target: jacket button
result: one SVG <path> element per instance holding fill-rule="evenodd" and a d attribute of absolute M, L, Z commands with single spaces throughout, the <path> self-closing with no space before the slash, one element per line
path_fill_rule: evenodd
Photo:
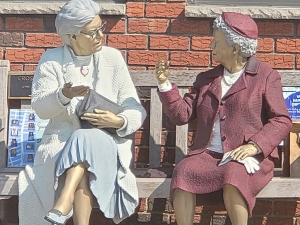
<path fill-rule="evenodd" d="M 221 105 L 224 105 L 225 103 L 225 101 L 221 101 Z"/>
<path fill-rule="evenodd" d="M 226 139 L 226 136 L 224 136 L 220 139 L 223 141 L 227 140 Z"/>
<path fill-rule="evenodd" d="M 227 118 L 226 117 L 225 115 L 221 117 L 222 122 L 223 121 Z"/>

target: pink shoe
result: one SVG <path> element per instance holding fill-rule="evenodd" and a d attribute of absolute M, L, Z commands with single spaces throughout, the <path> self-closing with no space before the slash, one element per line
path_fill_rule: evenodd
<path fill-rule="evenodd" d="M 55 225 L 64 225 L 67 221 L 68 219 L 72 217 L 73 213 L 73 209 L 66 215 L 62 215 L 62 214 L 59 210 L 53 209 L 52 208 L 44 218 L 46 220 L 49 222 L 54 224 Z"/>

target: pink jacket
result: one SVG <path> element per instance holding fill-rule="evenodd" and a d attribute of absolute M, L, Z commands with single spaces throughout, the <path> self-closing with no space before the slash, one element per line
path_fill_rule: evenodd
<path fill-rule="evenodd" d="M 260 61 L 253 55 L 249 60 L 244 73 L 229 90 L 225 96 L 221 99 L 221 79 L 223 75 L 224 67 L 220 65 L 213 69 L 199 74 L 194 83 L 191 93 L 186 93 L 182 99 L 178 92 L 177 86 L 174 83 L 171 91 L 158 93 L 163 106 L 164 111 L 171 121 L 177 125 L 183 125 L 197 118 L 197 128 L 193 144 L 191 147 L 189 154 L 198 154 L 205 150 L 210 141 L 214 122 L 218 113 L 220 118 L 221 138 L 224 152 L 230 151 L 250 141 L 255 142 L 261 149 L 264 157 L 278 158 L 278 152 L 277 147 L 282 140 L 286 137 L 292 128 L 292 124 L 282 93 L 281 79 L 279 73 L 266 64 Z"/>

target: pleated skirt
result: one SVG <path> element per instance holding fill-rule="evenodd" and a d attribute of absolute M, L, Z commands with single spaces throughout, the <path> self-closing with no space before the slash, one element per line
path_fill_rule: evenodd
<path fill-rule="evenodd" d="M 90 189 L 97 200 L 100 209 L 106 218 L 125 218 L 134 213 L 135 209 L 134 200 L 118 185 L 117 174 L 118 169 L 120 166 L 117 150 L 117 146 L 113 138 L 105 132 L 99 129 L 79 129 L 73 133 L 67 141 L 61 153 L 56 166 L 56 182 L 58 182 L 60 176 L 62 176 L 67 169 L 78 163 L 84 163 L 89 173 L 89 177 Z"/>

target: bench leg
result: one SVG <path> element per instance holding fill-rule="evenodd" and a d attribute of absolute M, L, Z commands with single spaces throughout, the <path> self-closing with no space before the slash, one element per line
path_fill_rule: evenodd
<path fill-rule="evenodd" d="M 0 224 L 3 225 L 7 225 L 6 214 L 6 204 L 7 200 L 3 199 L 5 200 L 1 199 L 3 200 L 0 200 Z"/>

